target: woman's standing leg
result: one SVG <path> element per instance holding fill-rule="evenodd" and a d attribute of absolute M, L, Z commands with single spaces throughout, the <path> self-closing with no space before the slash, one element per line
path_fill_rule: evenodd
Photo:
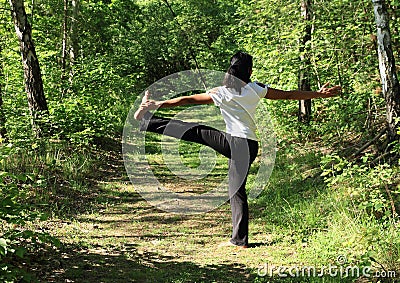
<path fill-rule="evenodd" d="M 232 216 L 232 224 L 233 228 L 232 233 L 231 243 L 238 246 L 248 246 L 248 236 L 249 214 L 246 187 L 246 183 L 249 169 L 258 152 L 258 142 L 241 138 L 232 137 L 232 157 L 229 161 L 229 193 Z"/>

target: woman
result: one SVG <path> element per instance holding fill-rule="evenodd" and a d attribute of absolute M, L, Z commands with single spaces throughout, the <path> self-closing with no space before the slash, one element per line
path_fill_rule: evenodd
<path fill-rule="evenodd" d="M 244 248 L 248 248 L 248 222 L 249 218 L 247 196 L 245 187 L 249 169 L 258 152 L 258 144 L 256 134 L 255 114 L 257 105 L 262 98 L 271 99 L 284 99 L 303 100 L 317 98 L 326 98 L 338 94 L 342 89 L 338 86 L 328 88 L 329 83 L 325 84 L 319 91 L 285 91 L 271 88 L 267 86 L 250 80 L 253 64 L 252 56 L 243 52 L 238 52 L 230 59 L 230 66 L 227 71 L 223 82 L 223 86 L 215 88 L 205 93 L 180 97 L 163 101 L 155 101 L 149 99 L 150 94 L 147 90 L 140 106 L 134 115 L 135 119 L 140 120 L 140 129 L 170 136 L 184 140 L 198 143 L 209 146 L 229 159 L 229 194 L 232 216 L 232 235 L 230 241 L 224 244 Z M 219 107 L 226 125 L 226 132 L 196 123 L 190 123 L 153 116 L 149 110 L 193 104 L 213 104 Z"/>

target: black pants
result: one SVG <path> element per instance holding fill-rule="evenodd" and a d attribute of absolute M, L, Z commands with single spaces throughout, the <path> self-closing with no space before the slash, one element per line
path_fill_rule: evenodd
<path fill-rule="evenodd" d="M 236 245 L 241 246 L 248 245 L 248 235 L 249 213 L 248 208 L 247 195 L 245 187 L 250 166 L 256 157 L 258 152 L 258 142 L 250 139 L 235 137 L 211 127 L 195 123 L 185 122 L 178 120 L 169 119 L 153 116 L 148 112 L 140 123 L 140 130 L 153 132 L 208 146 L 215 150 L 229 159 L 229 195 L 232 214 L 232 220 L 233 228 L 231 242 Z"/>

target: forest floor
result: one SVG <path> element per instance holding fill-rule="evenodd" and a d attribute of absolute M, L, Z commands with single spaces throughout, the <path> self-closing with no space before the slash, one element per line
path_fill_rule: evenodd
<path fill-rule="evenodd" d="M 102 152 L 105 157 L 90 181 L 93 185 L 88 191 L 70 196 L 71 213 L 66 216 L 54 216 L 45 222 L 40 222 L 38 228 L 58 237 L 61 241 L 61 247 L 56 251 L 46 251 L 38 261 L 35 274 L 41 282 L 211 282 L 345 282 L 341 279 L 329 278 L 325 280 L 305 278 L 280 278 L 275 275 L 272 279 L 268 275 L 271 269 L 280 266 L 288 267 L 302 264 L 297 257 L 299 249 L 303 248 L 302 244 L 295 243 L 293 239 L 283 240 L 279 230 L 275 231 L 266 228 L 263 205 L 256 201 L 250 202 L 250 249 L 239 249 L 235 247 L 219 247 L 220 243 L 228 241 L 231 231 L 230 204 L 225 204 L 209 213 L 193 215 L 179 215 L 159 210 L 153 207 L 136 192 L 126 173 L 120 150 L 120 146 L 117 142 Z"/>
<path fill-rule="evenodd" d="M 231 229 L 229 204 L 225 204 L 215 210 L 204 214 L 188 215 L 180 215 L 159 210 L 153 207 L 136 192 L 126 173 L 122 158 L 118 151 L 112 152 L 93 182 L 93 190 L 83 202 L 71 200 L 85 212 L 70 216 L 68 220 L 55 217 L 41 224 L 41 228 L 60 238 L 63 244 L 59 252 L 46 255 L 48 261 L 40 269 L 39 280 L 46 282 L 253 282 L 257 275 L 258 268 L 272 259 L 270 254 L 275 253 L 291 255 L 294 251 L 287 247 L 270 245 L 268 235 L 262 232 L 261 223 L 253 220 L 251 226 L 251 249 L 238 249 L 234 247 L 219 247 L 220 243 L 228 241 Z"/>

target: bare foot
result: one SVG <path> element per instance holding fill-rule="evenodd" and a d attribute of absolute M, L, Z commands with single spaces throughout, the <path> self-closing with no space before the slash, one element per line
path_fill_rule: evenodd
<path fill-rule="evenodd" d="M 142 99 L 142 102 L 137 111 L 135 112 L 134 117 L 136 120 L 140 120 L 142 119 L 144 115 L 148 110 L 146 106 L 144 106 L 145 103 L 149 101 L 150 95 L 150 93 L 147 89 Z"/>
<path fill-rule="evenodd" d="M 241 246 L 236 245 L 229 241 L 221 243 L 217 246 L 220 248 L 225 247 L 234 247 L 240 249 L 245 249 L 249 247 L 247 245 Z"/>

